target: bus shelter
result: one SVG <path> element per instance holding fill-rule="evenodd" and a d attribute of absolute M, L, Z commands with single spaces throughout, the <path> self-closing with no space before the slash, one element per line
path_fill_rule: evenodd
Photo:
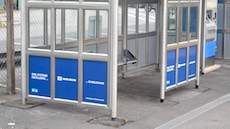
<path fill-rule="evenodd" d="M 27 0 L 22 2 L 22 96 L 23 104 L 26 104 L 26 98 L 32 98 L 45 99 L 45 100 L 89 105 L 105 107 L 111 110 L 111 118 L 117 118 L 117 77 L 120 72 L 124 79 L 128 70 L 135 69 L 153 64 L 157 65 L 161 72 L 160 98 L 163 103 L 166 92 L 181 86 L 192 81 L 196 81 L 196 87 L 199 87 L 200 63 L 201 11 L 202 2 L 199 0 L 98 0 Z"/>

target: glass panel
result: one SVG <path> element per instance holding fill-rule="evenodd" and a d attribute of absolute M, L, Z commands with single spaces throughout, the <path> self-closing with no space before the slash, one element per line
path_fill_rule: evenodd
<path fill-rule="evenodd" d="M 99 11 L 99 37 L 101 38 L 109 36 L 108 35 L 108 11 Z"/>
<path fill-rule="evenodd" d="M 52 1 L 50 0 L 27 0 L 30 1 Z"/>
<path fill-rule="evenodd" d="M 180 31 L 179 36 L 179 40 L 180 42 L 185 41 L 187 41 L 187 28 L 188 14 L 188 8 L 186 7 L 182 7 L 184 8 L 180 8 L 180 14 L 181 20 L 180 18 L 181 22 L 180 27 L 179 33 Z"/>
<path fill-rule="evenodd" d="M 190 36 L 190 40 L 197 39 L 198 37 L 198 7 L 191 7 L 190 12 L 190 33 L 189 38 Z"/>
<path fill-rule="evenodd" d="M 136 6 L 138 5 L 134 4 L 129 4 L 128 7 L 128 34 L 135 34 L 136 32 Z"/>
<path fill-rule="evenodd" d="M 78 0 L 54 0 L 57 1 L 71 1 L 75 2 L 76 1 L 80 1 Z"/>
<path fill-rule="evenodd" d="M 84 52 L 91 53 L 98 53 L 107 54 L 108 52 L 108 39 L 106 38 L 108 35 L 108 11 L 106 10 L 85 10 L 85 17 L 84 21 L 85 25 L 85 33 L 84 48 Z"/>
<path fill-rule="evenodd" d="M 230 29 L 230 4 L 226 4 L 226 28 Z"/>
<path fill-rule="evenodd" d="M 118 35 L 122 35 L 122 8 L 123 7 L 119 6 L 118 11 Z"/>
<path fill-rule="evenodd" d="M 149 8 L 148 8 L 147 4 L 139 4 L 139 19 L 138 17 L 139 21 L 139 33 L 146 33 L 146 12 L 147 12 Z"/>
<path fill-rule="evenodd" d="M 110 0 L 82 0 L 85 2 L 108 2 Z"/>
<path fill-rule="evenodd" d="M 73 10 L 57 9 L 56 12 L 56 50 L 76 51 L 78 50 L 78 12 L 77 10 Z"/>
<path fill-rule="evenodd" d="M 178 36 L 176 36 L 177 20 L 177 8 L 169 8 L 168 11 L 168 29 L 167 40 L 168 44 L 176 43 L 176 37 Z"/>
<path fill-rule="evenodd" d="M 96 38 L 96 10 L 86 10 L 85 13 L 85 39 L 92 39 Z"/>
<path fill-rule="evenodd" d="M 50 15 L 50 10 L 48 9 L 30 9 L 29 12 L 29 41 L 30 39 L 29 44 L 30 48 L 48 49 L 50 49 L 50 43 L 51 31 L 50 20 L 51 22 Z"/>
<path fill-rule="evenodd" d="M 156 11 L 157 5 L 151 4 L 149 4 L 151 8 L 149 11 L 149 32 L 156 31 Z"/>

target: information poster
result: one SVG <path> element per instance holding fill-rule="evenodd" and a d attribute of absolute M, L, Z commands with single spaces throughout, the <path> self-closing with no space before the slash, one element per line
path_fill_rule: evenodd
<path fill-rule="evenodd" d="M 46 97 L 50 97 L 50 58 L 48 57 L 30 56 L 29 57 L 29 90 L 29 94 L 32 95 Z"/>
<path fill-rule="evenodd" d="M 197 46 L 191 46 L 189 52 L 189 73 L 188 78 L 191 79 L 195 78 L 196 76 L 196 63 L 197 59 L 196 61 L 197 55 Z"/>
<path fill-rule="evenodd" d="M 172 50 L 174 51 L 168 51 L 167 54 L 167 72 L 166 83 L 166 87 L 171 87 L 169 86 L 175 85 L 175 76 L 176 72 L 175 67 L 176 69 L 175 65 L 176 67 L 176 50 Z"/>
<path fill-rule="evenodd" d="M 179 50 L 179 56 L 178 71 L 178 83 L 180 83 L 186 81 L 186 68 L 187 54 L 187 49 L 186 48 L 182 48 L 180 49 Z"/>
<path fill-rule="evenodd" d="M 76 101 L 78 100 L 78 61 L 74 59 L 68 59 L 56 58 L 55 62 L 56 62 L 55 68 L 56 68 L 56 76 L 55 83 L 56 84 L 55 91 L 55 98 L 71 100 Z"/>
<path fill-rule="evenodd" d="M 88 61 L 85 60 L 83 63 L 83 102 L 98 104 L 106 105 L 107 103 L 107 62 Z"/>

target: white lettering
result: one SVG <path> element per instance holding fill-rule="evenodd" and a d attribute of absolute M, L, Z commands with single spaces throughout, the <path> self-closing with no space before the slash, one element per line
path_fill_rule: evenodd
<path fill-rule="evenodd" d="M 64 77 L 62 76 L 57 76 L 57 81 L 66 81 L 73 82 L 77 82 L 77 79 Z"/>
<path fill-rule="evenodd" d="M 105 82 L 97 81 L 89 80 L 85 82 L 89 84 L 101 85 L 105 85 Z"/>
<path fill-rule="evenodd" d="M 94 98 L 90 97 L 86 97 L 87 100 L 91 100 L 104 102 L 105 100 L 104 99 Z"/>
<path fill-rule="evenodd" d="M 48 79 L 48 74 L 40 73 L 31 73 L 31 79 L 38 80 L 42 80 L 47 81 Z"/>

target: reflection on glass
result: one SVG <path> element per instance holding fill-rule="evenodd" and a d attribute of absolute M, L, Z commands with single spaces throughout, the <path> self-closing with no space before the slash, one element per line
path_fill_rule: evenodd
<path fill-rule="evenodd" d="M 139 4 L 139 19 L 138 17 L 139 21 L 139 33 L 146 33 L 146 12 L 150 11 L 149 10 L 148 5 L 146 4 Z"/>
<path fill-rule="evenodd" d="M 30 9 L 29 12 L 29 44 L 30 48 L 48 49 L 50 49 L 50 45 L 51 31 L 50 24 L 51 20 L 50 15 L 50 10 L 48 9 Z"/>
<path fill-rule="evenodd" d="M 176 35 L 177 21 L 177 8 L 169 8 L 168 11 L 168 31 L 167 40 L 168 44 L 176 43 Z"/>
<path fill-rule="evenodd" d="M 122 8 L 123 7 L 119 6 L 118 11 L 118 35 L 122 35 Z"/>
<path fill-rule="evenodd" d="M 82 0 L 85 2 L 108 2 L 110 0 Z"/>
<path fill-rule="evenodd" d="M 156 8 L 157 6 L 153 4 L 149 4 L 149 7 L 151 7 L 151 9 L 149 9 L 149 32 L 156 31 Z"/>
<path fill-rule="evenodd" d="M 50 0 L 27 0 L 30 1 L 52 1 Z"/>
<path fill-rule="evenodd" d="M 108 35 L 108 11 L 99 11 L 99 22 L 100 20 L 99 25 L 99 38 L 107 37 Z"/>
<path fill-rule="evenodd" d="M 226 24 L 226 28 L 229 29 L 230 29 L 230 4 L 226 4 L 226 22 L 227 20 Z"/>
<path fill-rule="evenodd" d="M 181 20 L 180 18 L 181 21 L 179 35 L 179 40 L 180 42 L 185 41 L 187 41 L 187 28 L 188 14 L 188 8 L 186 7 L 182 7 L 184 8 L 180 8 L 180 14 Z"/>
<path fill-rule="evenodd" d="M 74 51 L 77 51 L 78 49 L 78 15 L 78 11 L 76 10 L 61 9 L 57 9 L 56 12 L 56 50 Z"/>
<path fill-rule="evenodd" d="M 189 34 L 190 40 L 193 40 L 198 38 L 198 32 L 197 34 L 198 30 L 198 7 L 191 7 L 190 10 L 190 36 Z"/>
<path fill-rule="evenodd" d="M 91 53 L 96 53 L 107 54 L 108 52 L 108 38 L 107 40 L 108 32 L 108 11 L 106 10 L 85 10 L 84 17 L 85 18 L 84 21 L 85 26 L 84 30 L 85 32 L 84 48 L 84 52 Z"/>
<path fill-rule="evenodd" d="M 85 39 L 92 39 L 96 38 L 96 25 L 97 27 L 96 22 L 96 10 L 86 10 L 85 13 Z"/>
<path fill-rule="evenodd" d="M 134 4 L 129 4 L 128 7 L 128 34 L 135 34 L 136 32 L 136 6 L 138 5 Z"/>
<path fill-rule="evenodd" d="M 80 0 L 54 0 L 57 1 L 72 1 L 75 2 Z"/>

